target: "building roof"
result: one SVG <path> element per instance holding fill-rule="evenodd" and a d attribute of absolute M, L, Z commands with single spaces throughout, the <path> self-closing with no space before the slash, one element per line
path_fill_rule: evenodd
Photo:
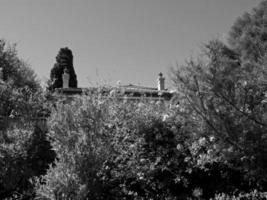
<path fill-rule="evenodd" d="M 129 84 L 130 85 L 119 86 L 118 89 L 121 93 L 127 96 L 138 97 L 163 98 L 166 100 L 170 100 L 173 95 L 173 94 L 166 89 L 164 90 L 158 90 L 157 88 L 153 88 L 149 87 L 140 86 Z"/>
<path fill-rule="evenodd" d="M 126 88 L 130 89 L 131 87 L 131 89 L 144 90 L 149 90 L 153 91 L 157 90 L 157 88 L 147 87 L 141 86 L 131 84 L 119 86 L 121 88 Z"/>
<path fill-rule="evenodd" d="M 158 99 L 170 100 L 172 98 L 173 94 L 173 93 L 167 90 L 164 90 L 160 91 L 156 88 L 155 88 L 140 86 L 129 84 L 130 85 L 126 85 L 115 87 L 102 88 L 101 91 L 104 95 L 111 95 L 112 92 L 114 92 L 119 96 L 123 98 L 132 99 L 136 100 L 141 98 Z M 58 94 L 61 94 L 69 96 L 77 95 L 88 94 L 88 92 L 93 92 L 98 91 L 98 88 L 94 87 L 89 87 L 91 88 L 58 88 L 54 91 Z"/>
<path fill-rule="evenodd" d="M 135 99 L 146 98 L 158 98 L 166 100 L 170 100 L 173 95 L 173 92 L 171 92 L 164 88 L 164 79 L 162 73 L 159 74 L 158 83 L 158 87 L 156 88 L 152 87 L 148 87 L 130 84 L 126 85 L 120 85 L 116 87 L 108 87 L 98 88 L 94 87 L 86 88 L 68 88 L 69 83 L 69 79 L 63 79 L 63 88 L 58 88 L 55 90 L 57 94 L 71 95 L 88 94 L 93 92 L 93 93 L 100 90 L 100 91 L 103 95 L 112 96 L 115 94 L 121 98 L 122 97 L 134 97 Z"/>

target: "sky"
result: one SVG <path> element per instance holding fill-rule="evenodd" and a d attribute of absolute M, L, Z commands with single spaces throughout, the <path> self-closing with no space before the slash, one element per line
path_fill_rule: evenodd
<path fill-rule="evenodd" d="M 227 42 L 227 35 L 236 18 L 242 15 L 245 11 L 249 11 L 258 4 L 261 0 L 0 0 L 0 37 L 11 43 L 16 43 L 19 57 L 27 61 L 37 74 L 43 84 L 47 81 L 60 48 L 67 47 L 72 50 L 74 58 L 74 68 L 76 72 L 79 87 L 86 87 L 106 84 L 115 85 L 119 82 L 124 85 L 133 84 L 151 87 L 156 87 L 156 80 L 159 72 L 163 73 L 166 78 L 166 84 L 168 88 L 173 87 L 169 78 L 170 68 L 183 63 L 192 56 L 197 55 L 202 45 L 212 39 L 220 39 Z"/>

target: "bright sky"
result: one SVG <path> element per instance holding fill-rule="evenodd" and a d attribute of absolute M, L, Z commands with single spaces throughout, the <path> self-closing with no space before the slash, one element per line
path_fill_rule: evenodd
<path fill-rule="evenodd" d="M 68 47 L 72 50 L 74 57 L 74 66 L 78 79 L 78 86 L 83 87 L 98 84 L 109 84 L 114 85 L 119 81 L 123 84 L 139 84 L 145 86 L 156 86 L 156 79 L 159 72 L 163 72 L 164 76 L 168 76 L 169 67 L 174 66 L 176 62 L 180 64 L 198 51 L 201 45 L 211 39 L 218 38 L 226 40 L 229 29 L 237 17 L 242 15 L 244 11 L 249 11 L 258 4 L 261 0 L 0 0 L 0 37 L 5 39 L 11 43 L 17 43 L 17 47 L 19 56 L 30 63 L 31 67 L 35 70 L 42 82 L 48 79 L 51 69 L 55 62 L 55 57 L 61 47 Z"/>

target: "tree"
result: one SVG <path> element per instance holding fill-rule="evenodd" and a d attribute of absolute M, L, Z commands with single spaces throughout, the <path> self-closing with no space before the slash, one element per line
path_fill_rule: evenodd
<path fill-rule="evenodd" d="M 14 88 L 23 88 L 27 87 L 34 92 L 35 92 L 40 89 L 40 85 L 37 79 L 35 72 L 31 69 L 27 63 L 18 57 L 16 49 L 16 45 L 9 45 L 5 40 L 1 39 L 0 42 L 0 67 L 2 68 L 3 76 L 3 80 L 10 86 Z"/>
<path fill-rule="evenodd" d="M 266 190 L 267 182 L 266 170 L 267 156 L 267 147 L 266 133 L 267 129 L 266 118 L 266 98 L 267 86 L 265 81 L 267 77 L 267 66 L 254 63 L 250 69 L 244 67 L 244 62 L 247 62 L 235 50 L 228 47 L 220 41 L 216 40 L 208 43 L 205 47 L 201 58 L 197 60 L 191 60 L 183 66 L 179 66 L 174 73 L 173 80 L 179 92 L 180 104 L 187 112 L 186 116 L 187 122 L 199 128 L 195 130 L 198 135 L 208 138 L 213 136 L 219 140 L 216 148 L 222 152 L 226 164 L 230 167 L 242 174 L 244 182 L 239 187 L 239 189 L 251 188 L 256 188 Z"/>
<path fill-rule="evenodd" d="M 229 42 L 231 46 L 235 51 L 239 53 L 242 60 L 248 62 L 252 64 L 256 63 L 261 62 L 262 58 L 266 56 L 267 48 L 267 1 L 263 0 L 260 4 L 249 13 L 247 12 L 242 16 L 238 18 L 232 27 L 230 31 L 229 38 Z"/>
<path fill-rule="evenodd" d="M 34 189 L 33 178 L 44 174 L 49 165 L 54 161 L 55 156 L 46 137 L 46 133 L 38 129 L 36 123 L 40 114 L 44 115 L 48 112 L 45 108 L 45 98 L 35 74 L 22 60 L 17 57 L 17 53 L 14 45 L 6 47 L 5 41 L 1 40 L 0 43 L 0 61 L 3 72 L 3 78 L 4 82 L 0 86 L 0 155 L 1 159 L 0 164 L 0 199 L 30 199 L 30 197 L 34 196 Z"/>
<path fill-rule="evenodd" d="M 70 87 L 77 88 L 77 79 L 75 71 L 73 65 L 73 58 L 72 51 L 66 47 L 65 48 L 61 48 L 57 56 L 56 57 L 56 62 L 51 70 L 50 77 L 50 84 L 48 88 L 51 90 L 53 90 L 56 88 L 61 88 L 63 85 L 62 75 L 64 71 L 64 69 L 67 69 L 70 75 L 69 86 Z"/>
<path fill-rule="evenodd" d="M 19 118 L 23 121 L 26 121 L 37 116 L 38 112 L 41 110 L 42 106 L 40 102 L 42 101 L 42 92 L 41 87 L 36 77 L 35 73 L 23 60 L 18 57 L 16 47 L 17 46 L 8 44 L 5 40 L 1 39 L 0 42 L 0 67 L 2 71 L 2 83 L 0 86 L 0 117 L 3 119 L 10 118 Z"/>

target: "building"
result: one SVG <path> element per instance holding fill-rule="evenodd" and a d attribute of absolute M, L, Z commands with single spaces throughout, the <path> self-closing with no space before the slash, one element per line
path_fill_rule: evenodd
<path fill-rule="evenodd" d="M 174 93 L 165 88 L 165 78 L 164 78 L 162 73 L 159 73 L 157 80 L 157 87 L 153 88 L 154 87 L 147 87 L 130 84 L 128 85 L 119 85 L 116 87 L 102 88 L 101 92 L 105 95 L 110 96 L 116 96 L 123 99 L 134 100 L 146 99 L 153 100 L 162 100 L 169 101 L 172 97 Z M 64 72 L 62 76 L 63 82 L 63 86 L 62 88 L 58 88 L 55 90 L 55 94 L 58 95 L 65 95 L 69 96 L 85 94 L 89 91 L 95 91 L 98 89 L 93 87 L 85 88 L 73 88 L 69 87 L 69 75 L 66 69 Z"/>

